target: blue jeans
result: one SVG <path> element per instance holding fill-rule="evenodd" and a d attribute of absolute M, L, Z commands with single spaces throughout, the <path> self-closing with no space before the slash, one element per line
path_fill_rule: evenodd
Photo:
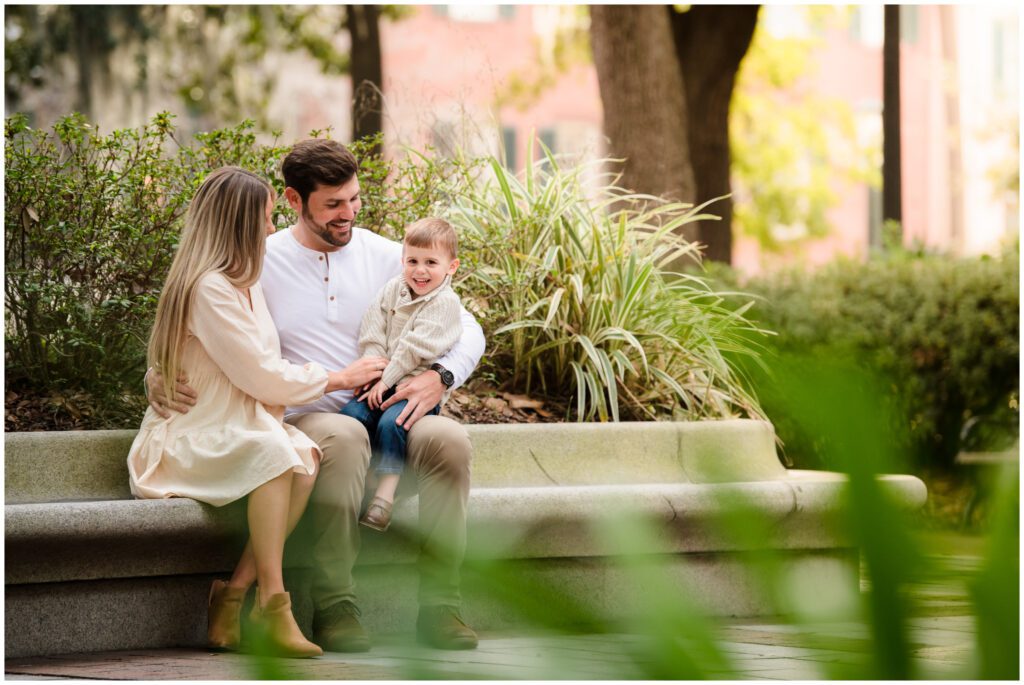
<path fill-rule="evenodd" d="M 400 474 L 404 470 L 408 430 L 396 424 L 396 420 L 407 404 L 406 400 L 399 401 L 385 410 L 371 409 L 366 401 L 353 399 L 344 406 L 339 413 L 353 418 L 360 422 L 366 429 L 370 438 L 372 453 L 371 466 L 374 466 L 377 474 Z M 382 402 L 388 399 L 395 393 L 393 388 L 384 393 Z M 440 411 L 440 405 L 436 405 L 427 415 L 437 415 Z"/>

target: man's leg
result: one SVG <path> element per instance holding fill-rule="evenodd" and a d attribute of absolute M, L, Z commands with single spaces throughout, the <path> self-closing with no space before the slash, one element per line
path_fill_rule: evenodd
<path fill-rule="evenodd" d="M 360 422 L 348 416 L 325 413 L 309 413 L 290 417 L 286 419 L 317 443 L 323 454 L 318 478 L 309 503 L 309 515 L 312 532 L 312 581 L 311 594 L 315 609 L 314 624 L 314 641 L 331 651 L 362 651 L 369 648 L 369 642 L 357 621 L 358 611 L 355 607 L 355 586 L 352 570 L 360 548 L 358 520 L 362 502 L 366 474 L 370 459 L 370 445 L 367 430 Z"/>
<path fill-rule="evenodd" d="M 408 436 L 407 475 L 414 474 L 419 495 L 419 529 L 423 537 L 419 565 L 420 576 L 419 599 L 421 608 L 417 627 L 420 639 L 435 647 L 455 649 L 476 647 L 476 634 L 464 624 L 457 613 L 461 602 L 459 573 L 466 547 L 466 519 L 472 455 L 472 447 L 465 429 L 450 418 L 424 415 L 411 429 Z"/>

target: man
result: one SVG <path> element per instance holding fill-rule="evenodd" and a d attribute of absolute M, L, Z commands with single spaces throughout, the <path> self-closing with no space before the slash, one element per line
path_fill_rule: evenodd
<path fill-rule="evenodd" d="M 357 341 L 361 318 L 382 286 L 401 271 L 401 245 L 354 225 L 361 205 L 356 159 L 340 142 L 316 139 L 297 143 L 282 162 L 286 199 L 299 216 L 296 224 L 268 238 L 261 283 L 269 309 L 280 335 L 282 356 L 295 363 L 316 362 L 328 369 L 343 369 L 349 379 L 346 388 L 305 407 L 289 407 L 285 419 L 316 441 L 324 454 L 308 513 L 314 529 L 313 562 L 314 641 L 327 651 L 366 651 L 371 644 L 359 622 L 352 571 L 360 546 L 358 523 L 370 458 L 369 438 L 362 424 L 337 412 L 361 386 L 380 378 L 386 359 L 359 356 Z M 465 549 L 465 529 L 472 449 L 465 429 L 447 417 L 424 415 L 439 402 L 447 387 L 457 387 L 469 377 L 484 352 L 484 336 L 474 317 L 462 309 L 463 333 L 458 343 L 428 371 L 399 386 L 384 408 L 404 399 L 409 402 L 397 420 L 409 430 L 407 468 L 418 488 L 420 528 L 424 536 L 419 565 L 420 576 L 417 636 L 421 642 L 440 649 L 469 649 L 477 646 L 477 635 L 460 619 L 459 569 Z M 149 382 L 154 409 L 164 412 L 154 384 L 155 374 Z M 194 393 L 182 392 L 186 404 Z"/>

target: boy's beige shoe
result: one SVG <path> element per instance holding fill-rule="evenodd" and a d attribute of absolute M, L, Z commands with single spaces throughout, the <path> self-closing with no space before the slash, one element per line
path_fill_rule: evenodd
<path fill-rule="evenodd" d="M 360 524 L 381 532 L 387 531 L 391 521 L 392 504 L 386 500 L 375 496 L 368 506 L 366 511 L 360 519 Z"/>

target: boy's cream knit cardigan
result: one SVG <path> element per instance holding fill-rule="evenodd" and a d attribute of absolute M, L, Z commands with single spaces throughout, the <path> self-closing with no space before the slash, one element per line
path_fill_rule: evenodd
<path fill-rule="evenodd" d="M 460 337 L 462 332 L 460 299 L 451 287 L 451 277 L 447 276 L 442 284 L 434 290 L 415 299 L 402 276 L 397 276 L 386 283 L 377 298 L 364 315 L 360 328 L 359 345 L 362 356 L 384 356 L 390 360 L 381 378 L 390 389 L 408 376 L 415 376 L 429 369 L 431 364 L 449 350 Z M 446 401 L 450 393 L 448 389 L 442 401 Z"/>

